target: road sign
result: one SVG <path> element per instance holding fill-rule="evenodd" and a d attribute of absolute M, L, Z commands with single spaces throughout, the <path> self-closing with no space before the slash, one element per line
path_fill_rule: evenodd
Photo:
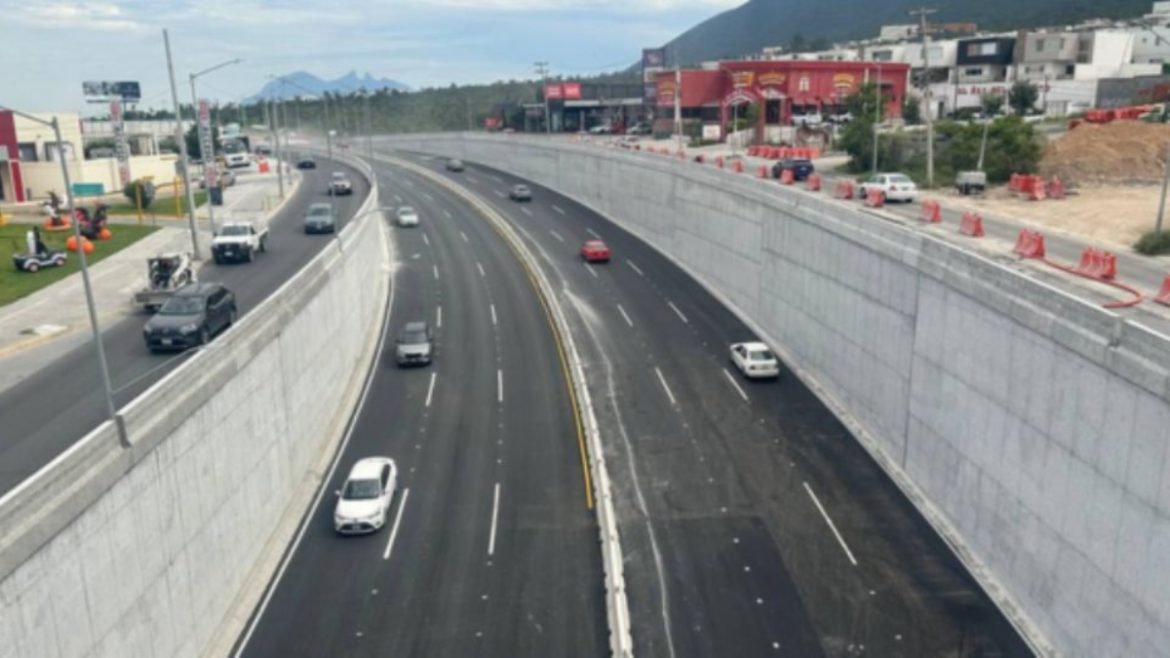
<path fill-rule="evenodd" d="M 136 81 L 84 81 L 83 86 L 83 95 L 99 100 L 112 99 L 119 99 L 124 102 L 138 102 L 141 98 L 140 84 Z"/>
<path fill-rule="evenodd" d="M 89 183 L 80 182 L 72 184 L 71 188 L 72 194 L 76 197 L 80 197 L 101 196 L 105 194 L 104 184 L 100 183 Z"/>
<path fill-rule="evenodd" d="M 218 179 L 214 152 L 214 148 L 209 105 L 206 100 L 201 99 L 198 103 L 198 124 L 206 187 L 210 190 L 218 185 Z"/>
<path fill-rule="evenodd" d="M 121 101 L 115 100 L 110 102 L 110 113 L 115 142 L 115 150 L 118 163 L 119 179 L 123 189 L 130 181 L 129 147 L 126 136 Z"/>

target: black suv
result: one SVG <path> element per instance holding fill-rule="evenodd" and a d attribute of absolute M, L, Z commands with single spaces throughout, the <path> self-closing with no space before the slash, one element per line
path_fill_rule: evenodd
<path fill-rule="evenodd" d="M 181 350 L 204 345 L 210 342 L 213 336 L 233 325 L 237 316 L 237 306 L 234 294 L 220 283 L 192 283 L 178 290 L 145 325 L 143 332 L 146 345 L 151 351 L 162 350 Z"/>
<path fill-rule="evenodd" d="M 815 172 L 815 168 L 811 160 L 803 159 L 784 158 L 777 162 L 773 167 L 773 178 L 780 179 L 784 170 L 792 170 L 794 181 L 804 181 Z"/>
<path fill-rule="evenodd" d="M 302 156 L 297 160 L 296 167 L 299 169 L 316 169 L 316 164 L 315 159 L 311 156 Z"/>

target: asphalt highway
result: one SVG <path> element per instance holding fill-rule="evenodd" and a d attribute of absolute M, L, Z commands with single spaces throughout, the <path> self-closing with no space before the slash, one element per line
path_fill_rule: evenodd
<path fill-rule="evenodd" d="M 12 388 L 0 393 L 0 495 L 8 491 L 75 443 L 108 417 L 92 342 L 86 341 Z M 209 258 L 200 271 L 200 281 L 220 281 L 235 293 L 241 317 L 281 286 L 329 242 L 330 236 L 303 234 L 301 220 L 310 202 L 328 201 L 327 182 L 333 170 L 346 170 L 354 187 L 354 195 L 337 197 L 337 210 L 343 226 L 364 201 L 370 186 L 358 171 L 318 158 L 318 169 L 303 171 L 304 179 L 294 195 L 270 221 L 269 253 L 259 255 L 254 263 L 217 266 Z M 151 354 L 144 346 L 141 329 L 149 316 L 145 312 L 103 328 L 103 339 L 118 407 L 125 404 L 163 377 L 187 357 L 182 354 Z"/>
<path fill-rule="evenodd" d="M 442 159 L 411 155 L 411 159 L 463 185 L 500 210 L 523 235 L 558 290 L 581 348 L 606 447 L 620 517 L 636 654 L 648 656 L 1025 656 L 1031 651 L 941 540 L 832 413 L 790 371 L 774 382 L 746 382 L 728 363 L 728 344 L 755 338 L 745 325 L 684 272 L 646 244 L 585 207 L 546 188 L 471 162 L 464 173 L 445 172 Z M 608 265 L 585 265 L 576 252 L 583 241 L 601 237 L 615 253 Z M 517 205 L 505 197 L 516 182 L 533 188 L 534 201 Z"/>
<path fill-rule="evenodd" d="M 514 254 L 473 209 L 443 189 L 400 170 L 377 166 L 382 205 L 413 205 L 422 220 L 418 228 L 392 228 L 396 254 L 387 330 L 373 375 L 317 503 L 303 518 L 300 531 L 234 651 L 239 656 L 601 656 L 607 652 L 603 582 L 595 519 L 588 508 L 574 412 L 554 335 L 535 290 Z M 372 535 L 341 537 L 332 530 L 335 495 L 358 458 L 385 455 L 397 461 L 400 482 L 385 527 Z M 429 366 L 401 370 L 394 362 L 394 335 L 407 321 L 428 320 L 437 333 L 436 358 Z"/>

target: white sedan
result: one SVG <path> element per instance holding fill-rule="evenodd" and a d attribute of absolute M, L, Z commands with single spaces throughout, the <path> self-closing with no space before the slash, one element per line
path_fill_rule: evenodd
<path fill-rule="evenodd" d="M 419 217 L 416 211 L 411 206 L 405 206 L 398 208 L 396 215 L 398 225 L 402 227 L 417 226 L 419 225 Z"/>
<path fill-rule="evenodd" d="M 751 379 L 774 378 L 780 376 L 780 367 L 778 359 L 766 344 L 757 342 L 732 344 L 730 349 L 732 362 L 743 375 Z"/>
<path fill-rule="evenodd" d="M 334 514 L 334 527 L 337 532 L 343 534 L 361 534 L 375 532 L 385 525 L 387 517 L 397 486 L 397 470 L 394 460 L 384 457 L 372 457 L 359 460 L 353 467 L 343 487 L 339 492 Z"/>
<path fill-rule="evenodd" d="M 913 203 L 919 193 L 915 183 L 908 177 L 903 174 L 895 173 L 883 173 L 873 177 L 861 185 L 858 192 L 861 199 L 866 199 L 870 190 L 881 192 L 884 202 L 903 201 L 909 203 Z"/>

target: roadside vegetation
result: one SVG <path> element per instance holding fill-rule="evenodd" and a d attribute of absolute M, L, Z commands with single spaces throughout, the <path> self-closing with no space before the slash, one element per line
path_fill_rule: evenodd
<path fill-rule="evenodd" d="M 1013 173 L 1029 174 L 1036 172 L 1043 154 L 1043 142 L 1031 125 L 1018 116 L 997 118 L 987 129 L 987 144 L 983 167 L 991 183 L 1006 182 Z M 945 120 L 935 123 L 935 186 L 951 185 L 959 172 L 976 170 L 986 124 Z M 838 146 L 850 156 L 848 170 L 860 174 L 871 172 L 874 141 L 873 125 L 877 117 L 874 85 L 868 84 L 846 100 L 847 109 L 856 118 L 842 130 Z M 878 166 L 880 170 L 904 172 L 921 185 L 925 182 L 927 132 L 921 129 L 910 130 L 899 129 L 880 133 Z M 988 106 L 997 106 L 996 101 L 988 99 Z"/>
<path fill-rule="evenodd" d="M 1151 231 L 1143 235 L 1139 241 L 1134 246 L 1135 250 L 1145 255 L 1163 255 L 1170 254 L 1170 231 L 1164 229 L 1161 233 Z"/>
<path fill-rule="evenodd" d="M 56 268 L 46 268 L 34 274 L 15 270 L 12 254 L 26 252 L 26 235 L 32 226 L 27 224 L 9 224 L 0 228 L 0 306 L 6 305 L 79 271 L 80 267 L 76 253 L 69 252 L 66 265 Z M 95 251 L 87 256 L 89 265 L 97 263 L 155 231 L 155 227 L 111 224 L 109 228 L 113 235 L 110 240 L 95 242 Z M 52 233 L 42 232 L 42 238 L 49 250 L 64 250 L 66 241 L 72 233 Z"/>

